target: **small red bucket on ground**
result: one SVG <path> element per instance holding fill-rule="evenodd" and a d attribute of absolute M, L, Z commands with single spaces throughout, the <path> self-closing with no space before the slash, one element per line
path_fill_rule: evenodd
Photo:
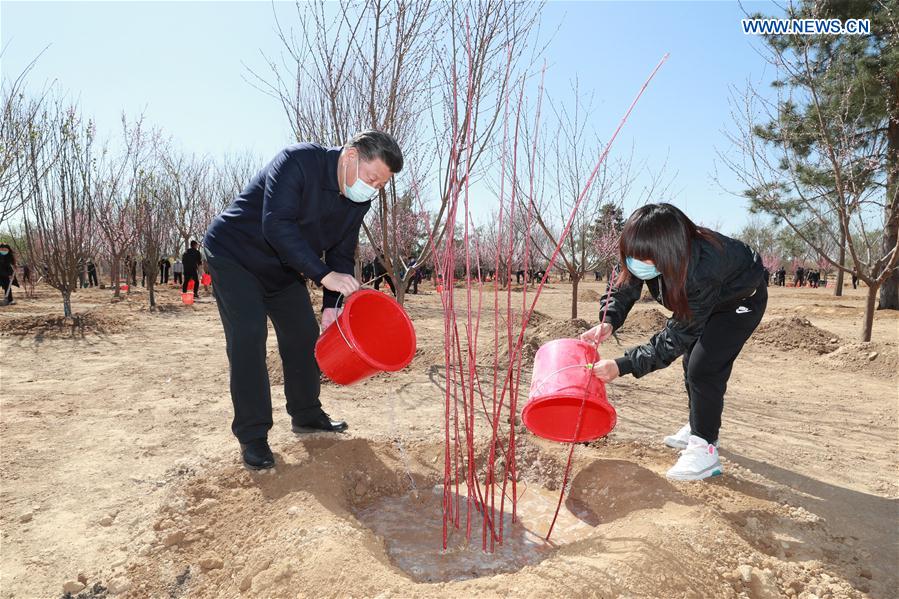
<path fill-rule="evenodd" d="M 535 356 L 529 399 L 522 412 L 522 418 L 525 425 L 531 432 L 540 437 L 561 442 L 587 442 L 606 436 L 617 424 L 617 415 L 614 409 L 607 401 L 605 384 L 593 375 L 592 365 L 599 360 L 598 350 L 592 345 L 576 339 L 558 339 L 542 345 Z M 578 418 L 583 403 L 582 421 L 578 430 Z"/>
<path fill-rule="evenodd" d="M 411 320 L 399 304 L 387 295 L 371 289 L 363 289 L 350 296 L 346 301 L 343 310 L 334 324 L 328 327 L 316 343 L 315 356 L 322 371 L 335 383 L 346 385 L 360 381 L 382 371 L 397 371 L 408 365 L 413 359 L 416 349 L 416 335 Z"/>
<path fill-rule="evenodd" d="M 212 279 L 210 274 L 208 273 L 204 273 L 201 278 L 201 283 L 203 286 L 207 286 L 211 284 L 212 283 Z"/>
<path fill-rule="evenodd" d="M 123 283 L 121 284 L 120 285 L 120 290 L 126 292 L 128 292 L 129 288 L 129 285 Z"/>
<path fill-rule="evenodd" d="M 185 305 L 192 305 L 194 302 L 194 296 L 192 292 L 187 292 L 189 293 L 181 293 L 182 301 Z"/>

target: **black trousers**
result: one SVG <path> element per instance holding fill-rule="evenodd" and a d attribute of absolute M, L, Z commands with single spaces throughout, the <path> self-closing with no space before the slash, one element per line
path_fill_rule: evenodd
<path fill-rule="evenodd" d="M 182 293 L 187 293 L 188 289 L 188 281 L 193 280 L 194 282 L 193 293 L 196 298 L 198 295 L 199 285 L 200 285 L 197 270 L 192 272 L 185 272 L 182 285 Z"/>
<path fill-rule="evenodd" d="M 0 275 L 0 289 L 2 289 L 3 294 L 0 298 L 0 302 L 5 301 L 13 301 L 12 289 L 11 284 L 11 277 L 3 275 Z"/>
<path fill-rule="evenodd" d="M 271 319 L 276 333 L 282 363 L 287 412 L 295 420 L 302 421 L 320 411 L 320 371 L 314 355 L 314 347 L 320 333 L 306 285 L 299 281 L 276 293 L 268 293 L 254 275 L 232 260 L 207 254 L 207 266 L 215 281 L 213 289 L 226 336 L 226 349 L 230 365 L 230 389 L 234 412 L 232 431 L 242 444 L 258 438 L 265 438 L 273 423 L 270 384 L 266 363 L 267 318 Z"/>
<path fill-rule="evenodd" d="M 691 433 L 713 444 L 718 439 L 725 393 L 734 362 L 745 344 L 762 319 L 767 305 L 767 289 L 764 284 L 756 290 L 754 295 L 725 310 L 711 315 L 700 337 L 683 356 L 685 383 L 689 400 Z"/>
<path fill-rule="evenodd" d="M 96 270 L 88 270 L 88 279 L 90 287 L 99 286 L 97 274 Z"/>
<path fill-rule="evenodd" d="M 385 274 L 374 281 L 374 289 L 379 290 L 380 286 L 382 282 L 386 282 L 391 291 L 394 296 L 396 295 L 396 291 L 393 280 L 390 276 Z"/>
<path fill-rule="evenodd" d="M 182 283 L 183 278 L 182 273 L 176 272 L 173 275 L 173 277 L 174 283 L 178 284 Z"/>

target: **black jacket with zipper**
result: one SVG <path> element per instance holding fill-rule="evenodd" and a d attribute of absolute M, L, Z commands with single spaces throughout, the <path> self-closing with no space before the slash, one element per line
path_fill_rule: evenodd
<path fill-rule="evenodd" d="M 669 319 L 664 329 L 652 337 L 648 343 L 628 350 L 623 357 L 616 359 L 620 375 L 630 374 L 639 378 L 651 372 L 668 366 L 691 347 L 701 335 L 708 319 L 714 313 L 736 307 L 740 300 L 749 296 L 764 282 L 764 270 L 760 256 L 743 242 L 715 233 L 721 248 L 702 238 L 693 241 L 686 279 L 686 290 L 688 303 L 692 316 L 690 320 Z M 616 330 L 622 325 L 635 302 L 640 298 L 644 281 L 655 300 L 670 309 L 665 297 L 663 276 L 643 281 L 631 275 L 631 281 L 625 286 L 613 289 L 609 297 L 606 321 Z M 605 310 L 606 300 L 604 296 L 600 303 L 600 315 Z"/>

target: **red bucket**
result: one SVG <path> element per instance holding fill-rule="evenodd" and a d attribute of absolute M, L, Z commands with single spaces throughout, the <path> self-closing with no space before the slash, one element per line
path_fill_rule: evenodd
<path fill-rule="evenodd" d="M 614 409 L 607 401 L 605 384 L 593 375 L 592 369 L 587 367 L 599 360 L 598 350 L 592 345 L 576 339 L 558 339 L 542 345 L 535 356 L 529 399 L 522 412 L 522 418 L 525 425 L 531 432 L 540 437 L 561 442 L 587 442 L 606 436 L 617 424 L 617 415 Z M 583 403 L 582 421 L 578 431 L 578 418 Z"/>
<path fill-rule="evenodd" d="M 211 284 L 212 283 L 212 279 L 210 274 L 208 273 L 204 273 L 201 278 L 201 283 L 203 286 L 207 286 Z"/>
<path fill-rule="evenodd" d="M 363 289 L 350 296 L 336 322 L 327 328 L 316 343 L 315 356 L 322 371 L 335 383 L 346 385 L 357 382 L 382 371 L 397 371 L 408 365 L 413 359 L 416 349 L 416 335 L 411 321 L 401 306 L 392 297 L 371 289 Z"/>
<path fill-rule="evenodd" d="M 121 284 L 120 285 L 120 290 L 126 292 L 130 291 L 129 290 L 129 286 L 127 284 L 123 283 Z"/>
<path fill-rule="evenodd" d="M 192 305 L 194 302 L 194 296 L 192 292 L 187 292 L 189 293 L 181 293 L 182 301 L 185 305 Z"/>

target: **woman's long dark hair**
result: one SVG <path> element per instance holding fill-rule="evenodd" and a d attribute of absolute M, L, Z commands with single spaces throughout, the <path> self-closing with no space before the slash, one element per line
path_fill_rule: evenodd
<path fill-rule="evenodd" d="M 628 218 L 623 228 L 619 244 L 622 269 L 618 281 L 619 286 L 627 284 L 633 276 L 626 266 L 626 257 L 630 256 L 639 260 L 651 260 L 661 274 L 664 282 L 663 292 L 666 302 L 673 311 L 675 319 L 686 320 L 692 318 L 686 291 L 686 281 L 693 241 L 705 239 L 720 249 L 721 244 L 712 230 L 695 225 L 679 208 L 667 203 L 643 205 Z"/>

